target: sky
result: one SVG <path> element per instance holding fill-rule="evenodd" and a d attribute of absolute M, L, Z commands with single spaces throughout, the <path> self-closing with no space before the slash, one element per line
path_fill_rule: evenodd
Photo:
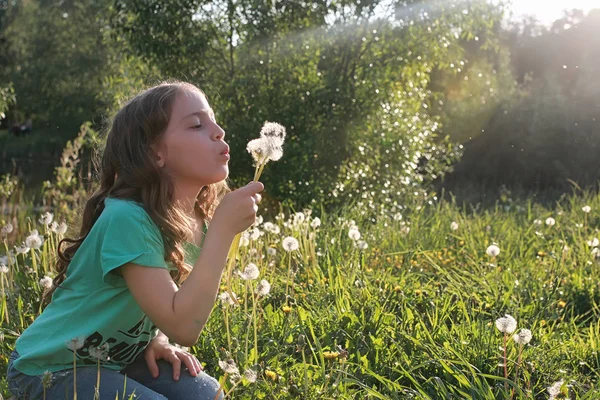
<path fill-rule="evenodd" d="M 512 0 L 512 12 L 514 13 L 514 17 L 518 17 L 520 15 L 534 15 L 541 22 L 545 24 L 550 24 L 561 17 L 565 9 L 583 9 L 586 13 L 594 8 L 600 8 L 600 0 Z"/>

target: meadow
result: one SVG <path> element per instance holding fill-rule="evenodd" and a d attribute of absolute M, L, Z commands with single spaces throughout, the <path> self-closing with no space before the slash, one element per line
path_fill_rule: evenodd
<path fill-rule="evenodd" d="M 232 300 L 224 285 L 199 342 L 192 348 L 207 372 L 219 379 L 228 398 L 243 399 L 407 399 L 600 399 L 598 384 L 600 330 L 598 301 L 600 196 L 579 190 L 548 207 L 532 201 L 518 201 L 503 195 L 492 208 L 458 206 L 455 201 L 419 201 L 377 212 L 352 202 L 335 212 L 325 212 L 323 208 L 260 210 L 256 224 L 243 235 L 231 288 L 237 300 Z M 43 309 L 42 292 L 49 287 L 58 240 L 77 232 L 76 207 L 53 206 L 52 196 L 61 196 L 59 181 L 69 174 L 62 170 L 41 205 L 22 195 L 23 189 L 15 178 L 2 179 L 0 272 L 1 292 L 0 370 L 5 370 L 16 339 Z M 60 201 L 82 202 L 87 197 L 70 195 Z M 1 377 L 0 392 L 9 398 L 5 377 Z"/>

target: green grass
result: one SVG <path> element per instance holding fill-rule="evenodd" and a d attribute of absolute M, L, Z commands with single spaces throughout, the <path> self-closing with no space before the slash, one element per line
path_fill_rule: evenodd
<path fill-rule="evenodd" d="M 551 210 L 529 200 L 520 204 L 499 204 L 494 208 L 469 213 L 449 201 L 403 210 L 401 221 L 390 217 L 366 218 L 356 206 L 337 215 L 321 215 L 322 227 L 312 229 L 310 222 L 315 213 L 293 228 L 288 211 L 286 219 L 272 220 L 282 229 L 278 236 L 269 232 L 243 249 L 241 266 L 254 261 L 262 272 L 258 280 L 247 283 L 235 276 L 232 289 L 243 300 L 240 306 L 225 306 L 218 301 L 197 345 L 191 348 L 205 366 L 205 371 L 224 382 L 218 361 L 232 356 L 241 372 L 250 367 L 258 373 L 256 384 L 241 380 L 229 395 L 238 399 L 336 398 L 341 399 L 511 399 L 536 399 L 548 399 L 547 387 L 564 378 L 570 399 L 599 399 L 598 384 L 600 334 L 598 285 L 600 268 L 586 241 L 598 236 L 597 227 L 600 220 L 600 197 L 586 192 L 577 197 L 568 197 Z M 9 319 L 2 322 L 3 340 L 0 344 L 0 370 L 4 370 L 16 338 L 38 314 L 41 275 L 26 274 L 22 266 L 32 262 L 30 255 L 20 256 L 4 277 L 8 286 L 4 299 Z M 507 345 L 507 380 L 500 366 L 504 337 L 495 327 L 494 321 L 508 313 L 517 319 L 518 328 L 531 329 L 534 338 L 523 348 L 518 380 L 515 380 L 519 349 L 509 335 Z M 7 238 L 8 249 L 26 237 L 27 217 L 36 222 L 39 216 L 25 208 L 14 215 L 18 228 Z M 256 299 L 256 318 L 252 318 L 252 293 L 259 279 L 266 279 L 273 285 L 269 295 Z M 348 236 L 348 220 L 353 219 L 369 248 L 359 251 Z M 287 254 L 282 248 L 280 239 L 291 235 L 300 241 L 300 250 Z M 290 265 L 293 273 L 292 296 L 286 300 L 285 289 Z M 486 247 L 495 242 L 501 250 L 495 259 L 486 255 Z M 53 249 L 47 245 L 38 262 L 53 256 Z M 249 256 L 248 247 L 255 248 L 264 259 Z M 549 226 L 544 223 L 547 217 L 555 217 L 556 225 Z M 278 249 L 275 256 L 267 255 L 267 247 Z M 6 382 L 1 379 L 2 394 L 7 397 Z M 589 215 L 581 211 L 584 204 L 592 207 Z M 255 322 L 258 334 L 255 349 L 253 333 Z M 450 228 L 452 221 L 459 223 L 457 231 Z M 233 386 L 227 377 L 225 390 Z M 536 219 L 542 219 L 542 225 L 533 224 Z M 224 327 L 227 318 L 229 335 Z"/>

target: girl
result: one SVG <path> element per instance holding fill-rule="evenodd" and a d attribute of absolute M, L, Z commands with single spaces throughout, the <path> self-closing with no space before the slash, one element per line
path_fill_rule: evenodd
<path fill-rule="evenodd" d="M 235 235 L 251 226 L 255 221 L 262 183 L 255 182 L 231 192 L 225 181 L 228 176 L 228 145 L 203 92 L 192 84 L 176 81 L 157 85 L 135 96 L 114 116 L 101 162 L 100 187 L 86 203 L 79 238 L 61 240 L 52 301 L 17 341 L 8 366 L 9 389 L 19 399 L 58 399 L 69 398 L 92 399 L 96 390 L 97 362 L 101 362 L 99 398 L 114 400 L 117 393 L 127 399 L 131 394 L 144 399 L 207 399 L 222 398 L 217 381 L 202 371 L 199 361 L 186 351 L 169 344 L 169 340 L 183 346 L 194 346 L 213 307 L 228 251 Z"/>

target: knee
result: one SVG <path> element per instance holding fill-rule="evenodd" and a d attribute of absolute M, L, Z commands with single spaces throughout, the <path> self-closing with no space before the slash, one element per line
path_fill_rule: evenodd
<path fill-rule="evenodd" d="M 178 391 L 181 395 L 190 396 L 180 398 L 192 398 L 202 400 L 224 400 L 224 394 L 220 389 L 220 384 L 215 378 L 202 371 L 196 377 L 192 376 L 187 373 L 181 375 L 180 380 L 176 386 Z M 219 395 L 217 398 L 217 392 Z"/>

